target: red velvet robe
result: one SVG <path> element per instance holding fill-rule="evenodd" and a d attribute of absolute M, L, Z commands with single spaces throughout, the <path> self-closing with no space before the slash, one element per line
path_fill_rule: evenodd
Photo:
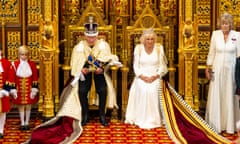
<path fill-rule="evenodd" d="M 0 90 L 3 89 L 3 85 L 4 86 L 8 76 L 9 69 L 11 64 L 7 59 L 3 58 L 1 59 L 0 60 L 1 65 L 2 63 L 3 72 L 0 72 Z M 9 96 L 5 96 L 1 98 L 0 99 L 0 112 L 8 112 L 10 109 L 10 100 Z"/>
<path fill-rule="evenodd" d="M 16 75 L 16 72 L 20 63 L 20 60 L 16 60 L 14 63 L 14 67 L 13 65 L 11 65 L 10 70 L 10 75 L 8 80 L 10 84 L 11 82 L 12 84 L 12 88 L 17 90 L 17 96 L 18 96 L 15 100 L 13 97 L 12 102 L 15 104 L 33 104 L 37 102 L 38 101 L 38 97 L 34 96 L 36 97 L 33 99 L 30 98 L 31 89 L 33 88 L 37 88 L 38 84 L 38 73 L 36 65 L 33 61 L 29 60 L 28 61 L 29 64 L 32 71 L 32 75 L 30 77 L 24 78 L 20 77 Z"/>
<path fill-rule="evenodd" d="M 60 118 L 59 119 L 56 123 L 55 123 L 51 125 L 43 127 L 39 127 L 39 128 L 32 131 L 31 140 L 31 144 L 57 144 L 63 141 L 64 141 L 65 138 L 70 136 L 73 132 L 73 120 L 75 119 L 70 117 L 64 116 Z"/>
<path fill-rule="evenodd" d="M 63 91 L 60 97 L 59 109 L 55 117 L 39 125 L 33 129 L 30 139 L 29 139 L 23 144 L 60 144 L 58 143 L 67 144 L 72 144 L 81 134 L 83 130 L 81 124 L 81 108 L 80 104 L 79 97 L 77 94 L 77 86 L 73 87 L 72 87 L 70 83 L 63 89 Z"/>

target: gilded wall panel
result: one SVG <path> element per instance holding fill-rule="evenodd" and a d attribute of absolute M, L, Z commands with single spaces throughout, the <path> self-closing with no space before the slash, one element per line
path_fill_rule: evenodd
<path fill-rule="evenodd" d="M 65 4 L 64 14 L 66 16 L 64 17 L 66 20 L 66 25 L 74 24 L 78 21 L 80 17 L 80 12 L 84 9 L 80 7 L 82 6 L 82 7 L 84 6 L 80 5 L 79 1 L 75 0 L 70 3 L 70 2 L 63 3 Z"/>
<path fill-rule="evenodd" d="M 37 62 L 39 61 L 39 45 L 40 47 L 39 32 L 37 31 L 29 31 L 28 34 L 28 39 L 27 44 L 31 50 L 30 53 L 31 59 Z"/>
<path fill-rule="evenodd" d="M 197 22 L 199 26 L 210 26 L 211 24 L 211 1 L 207 0 L 198 0 L 197 3 L 196 7 L 196 11 L 198 18 L 198 22 Z"/>
<path fill-rule="evenodd" d="M 17 31 L 11 31 L 7 32 L 7 49 L 8 59 L 10 60 L 14 60 L 18 58 L 18 53 L 17 49 L 21 44 L 21 32 Z"/>
<path fill-rule="evenodd" d="M 198 60 L 200 65 L 203 64 L 201 65 L 205 65 L 205 64 L 207 57 L 208 52 L 210 44 L 210 42 L 211 32 L 209 31 L 199 31 L 198 34 L 198 42 L 197 46 L 198 44 L 199 54 L 199 58 Z"/>
<path fill-rule="evenodd" d="M 198 22 L 197 20 L 198 26 L 198 30 L 199 28 L 198 35 L 198 40 L 197 44 L 199 51 L 199 56 L 198 63 L 201 65 L 205 65 L 205 63 L 208 51 L 210 38 L 211 32 L 213 27 L 211 26 L 212 24 L 212 15 L 211 15 L 213 10 L 212 9 L 211 4 L 212 6 L 212 2 L 208 0 L 198 0 L 197 3 L 196 7 L 196 11 L 198 18 Z"/>
<path fill-rule="evenodd" d="M 218 6 L 220 14 L 220 16 L 222 12 L 227 11 L 231 13 L 235 16 L 238 16 L 240 11 L 240 0 L 220 0 L 219 2 L 219 6 Z"/>
<path fill-rule="evenodd" d="M 41 0 L 27 0 L 28 5 L 27 6 L 27 15 L 28 13 L 27 24 L 30 25 L 37 25 L 39 21 L 39 17 L 41 13 Z"/>
<path fill-rule="evenodd" d="M 0 20 L 2 21 L 14 23 L 20 23 L 21 20 L 20 19 L 21 15 L 20 17 L 20 9 L 21 5 L 20 0 L 1 0 L 0 3 Z"/>

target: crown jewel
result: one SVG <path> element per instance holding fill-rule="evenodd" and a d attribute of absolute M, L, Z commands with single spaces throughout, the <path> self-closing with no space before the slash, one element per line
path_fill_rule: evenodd
<path fill-rule="evenodd" d="M 97 36 L 98 34 L 98 29 L 97 31 L 98 25 L 98 24 L 94 22 L 93 16 L 89 16 L 88 21 L 89 22 L 84 24 L 85 29 L 85 33 L 83 33 L 87 36 Z"/>

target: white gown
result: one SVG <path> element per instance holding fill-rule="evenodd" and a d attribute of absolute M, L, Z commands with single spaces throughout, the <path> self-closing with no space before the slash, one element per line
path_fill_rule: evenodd
<path fill-rule="evenodd" d="M 239 120 L 239 113 L 240 115 L 238 96 L 234 96 L 235 90 L 235 82 L 234 77 L 236 58 L 240 44 L 239 33 L 235 31 L 230 31 L 227 41 L 225 43 L 223 33 L 221 30 L 213 31 L 210 48 L 207 61 L 207 65 L 212 65 L 212 69 L 214 73 L 214 80 L 211 80 L 208 93 L 208 98 L 207 102 L 205 120 L 219 133 L 222 131 L 226 130 L 227 133 L 234 133 L 236 125 L 236 121 Z"/>
<path fill-rule="evenodd" d="M 134 57 L 134 70 L 136 77 L 135 77 L 130 89 L 128 103 L 126 111 L 126 116 L 125 123 L 136 124 L 141 128 L 145 128 L 147 129 L 159 127 L 162 125 L 161 121 L 162 121 L 160 109 L 159 97 L 158 96 L 159 83 L 160 79 L 155 80 L 151 83 L 146 83 L 137 76 L 142 74 L 145 76 L 151 76 L 159 74 L 162 76 L 167 73 L 167 69 L 165 57 L 163 47 L 160 45 L 155 44 L 153 52 L 150 54 L 146 53 L 143 44 L 135 46 Z"/>

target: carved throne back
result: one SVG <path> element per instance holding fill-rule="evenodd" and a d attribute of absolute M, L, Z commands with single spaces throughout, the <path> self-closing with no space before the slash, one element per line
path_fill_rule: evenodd
<path fill-rule="evenodd" d="M 163 45 L 166 57 L 167 57 L 169 61 L 170 55 L 173 47 L 171 47 L 170 31 L 169 27 L 163 27 L 160 23 L 157 17 L 152 10 L 149 5 L 147 5 L 140 16 L 139 17 L 133 25 L 134 26 L 129 26 L 126 28 L 127 38 L 127 43 L 126 47 L 128 48 L 128 53 L 127 51 L 128 57 L 128 67 L 130 68 L 129 73 L 129 84 L 127 85 L 130 85 L 132 81 L 134 76 L 133 67 L 133 59 L 134 47 L 138 44 L 140 43 L 140 38 L 142 34 L 142 31 L 148 28 L 153 28 L 157 36 L 157 43 L 159 43 Z"/>

